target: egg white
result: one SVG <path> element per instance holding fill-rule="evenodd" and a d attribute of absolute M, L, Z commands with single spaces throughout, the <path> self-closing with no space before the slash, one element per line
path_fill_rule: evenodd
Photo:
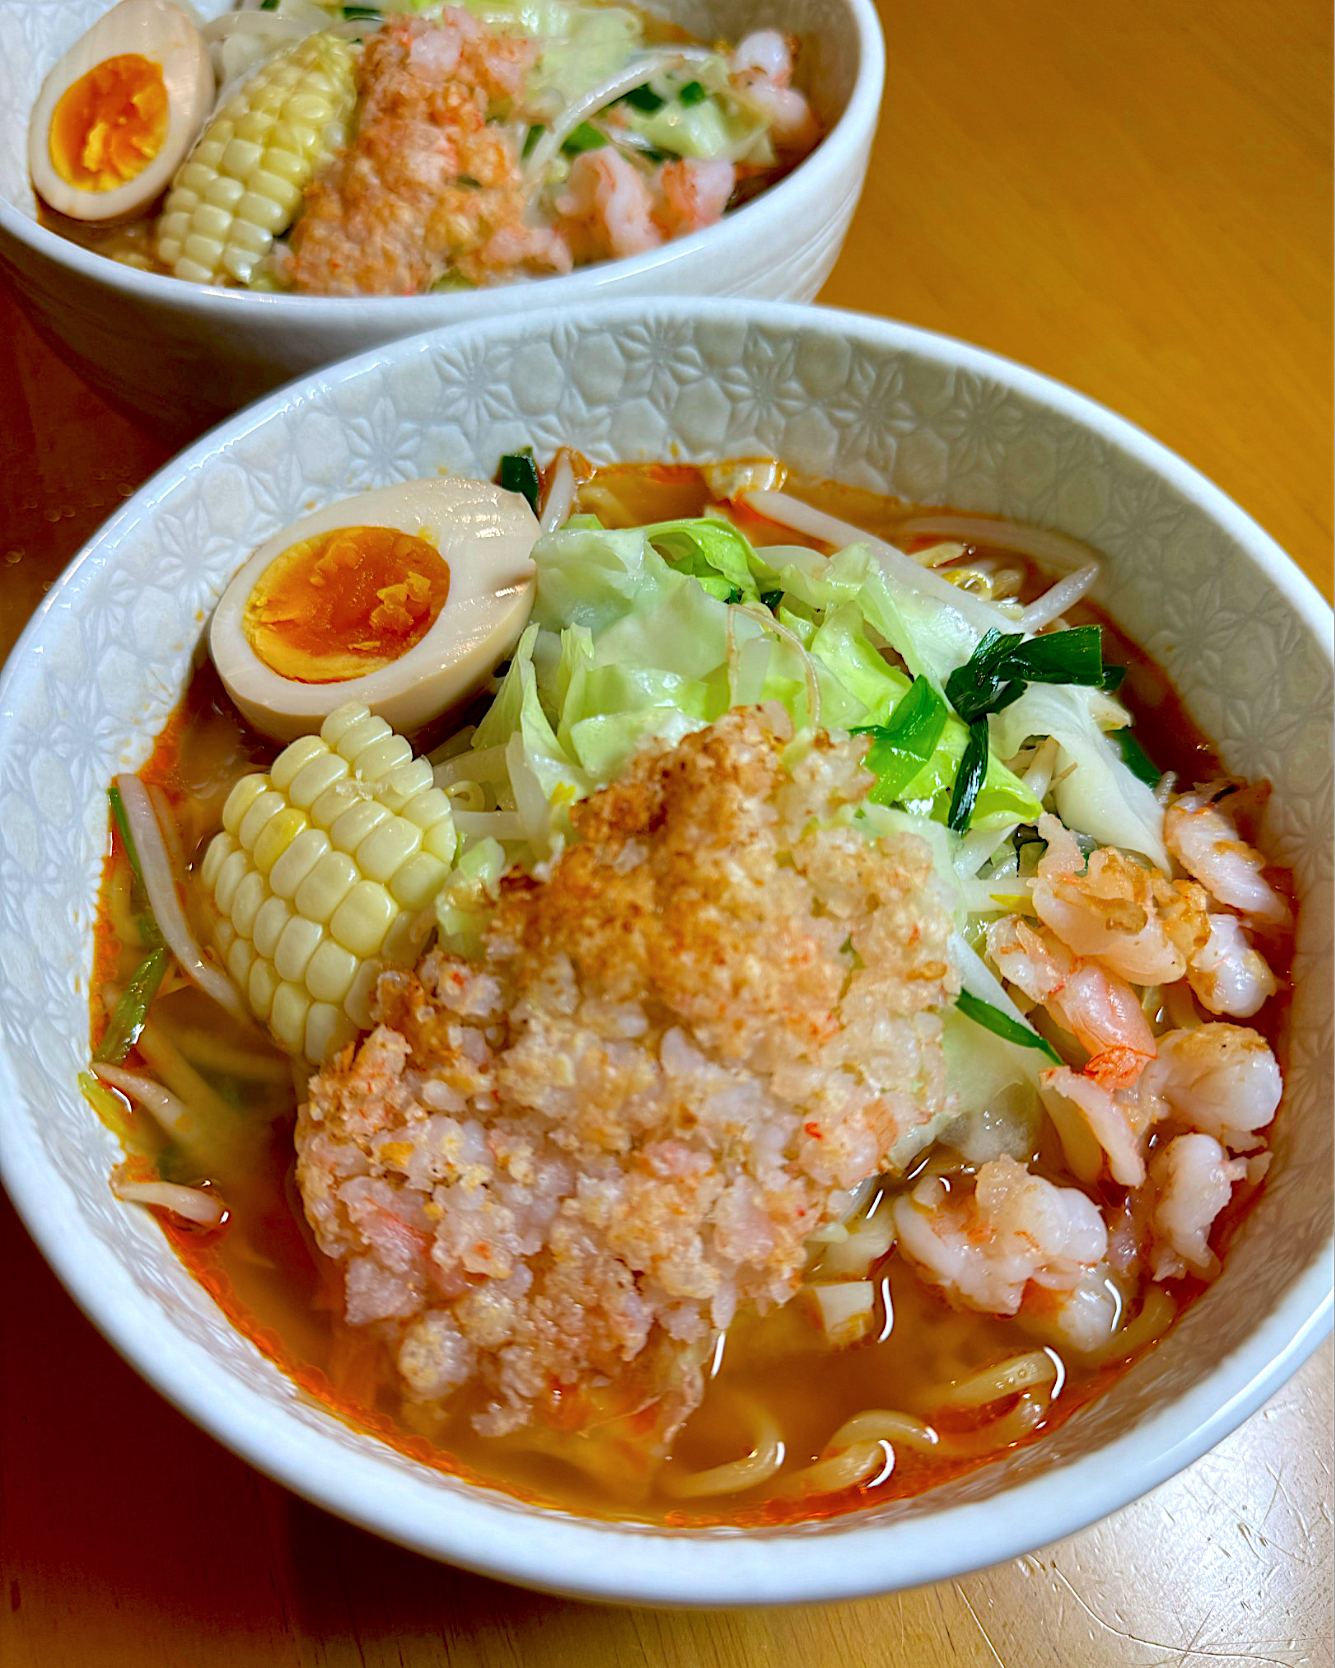
<path fill-rule="evenodd" d="M 36 191 L 52 208 L 69 217 L 87 221 L 113 221 L 146 209 L 165 189 L 196 138 L 212 105 L 216 85 L 207 48 L 195 22 L 171 0 L 120 0 L 66 54 L 45 79 L 28 123 L 28 167 Z M 69 88 L 102 61 L 123 54 L 137 54 L 161 66 L 168 103 L 168 128 L 162 147 L 137 176 L 111 191 L 91 191 L 68 183 L 57 172 L 50 156 L 50 128 L 57 103 Z"/>
<path fill-rule="evenodd" d="M 359 701 L 401 733 L 412 733 L 464 700 L 512 650 L 528 621 L 535 587 L 531 552 L 540 528 L 525 499 L 481 481 L 443 477 L 379 488 L 329 506 L 289 526 L 262 545 L 238 572 L 218 603 L 209 632 L 210 651 L 227 692 L 251 725 L 283 743 L 318 730 L 327 714 L 347 701 Z M 246 605 L 265 570 L 292 545 L 341 528 L 378 525 L 429 539 L 450 567 L 449 594 L 439 615 L 421 641 L 394 662 L 362 677 L 313 685 L 286 678 L 265 665 L 250 646 L 242 624 Z"/>

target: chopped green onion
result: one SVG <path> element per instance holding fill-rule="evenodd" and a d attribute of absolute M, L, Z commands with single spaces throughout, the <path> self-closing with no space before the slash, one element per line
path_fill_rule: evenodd
<path fill-rule="evenodd" d="M 962 990 L 956 998 L 956 1006 L 965 1016 L 1008 1042 L 1042 1052 L 1058 1067 L 1065 1063 L 1054 1046 L 1027 1026 L 1015 1020 L 993 1005 Z"/>
<path fill-rule="evenodd" d="M 970 723 L 988 713 L 999 712 L 1020 696 L 1028 682 L 1076 684 L 1111 690 L 1119 687 L 1125 669 L 1102 667 L 1102 628 L 1091 625 L 1040 635 L 1025 642 L 1020 634 L 988 630 L 966 663 L 951 673 L 945 685 L 946 694 L 961 717 Z"/>
<path fill-rule="evenodd" d="M 931 758 L 945 729 L 948 713 L 944 700 L 925 677 L 919 676 L 896 706 L 885 724 L 854 727 L 852 734 L 870 734 L 874 739 L 864 762 L 878 779 L 867 797 L 872 803 L 892 804 Z"/>
<path fill-rule="evenodd" d="M 119 789 L 113 785 L 109 790 L 109 801 L 112 814 L 134 876 L 139 885 L 143 887 L 143 875 L 134 841 L 130 831 Z"/>
<path fill-rule="evenodd" d="M 342 9 L 345 20 L 380 20 L 383 14 L 378 7 L 356 4 L 345 4 Z"/>
<path fill-rule="evenodd" d="M 784 594 L 783 590 L 773 590 L 760 593 L 759 598 L 761 604 L 772 611 L 776 611 L 782 601 Z"/>
<path fill-rule="evenodd" d="M 603 147 L 607 144 L 606 135 L 588 123 L 580 123 L 564 140 L 561 147 L 564 154 L 573 157 L 583 152 Z"/>
<path fill-rule="evenodd" d="M 536 145 L 544 130 L 543 124 L 534 124 L 529 127 L 521 152 L 522 159 L 527 159 Z"/>
<path fill-rule="evenodd" d="M 1161 779 L 1162 773 L 1152 761 L 1128 727 L 1117 732 L 1116 740 L 1123 761 L 1135 776 L 1149 787 L 1156 787 Z"/>
<path fill-rule="evenodd" d="M 500 460 L 498 485 L 504 490 L 520 493 L 527 501 L 536 516 L 538 512 L 540 493 L 540 481 L 531 445 L 516 453 L 504 455 Z"/>
<path fill-rule="evenodd" d="M 708 95 L 706 90 L 700 82 L 693 80 L 681 88 L 677 96 L 680 103 L 684 106 L 690 107 L 703 101 Z"/>
<path fill-rule="evenodd" d="M 127 1145 L 133 1133 L 126 1117 L 124 1107 L 118 1096 L 89 1072 L 80 1072 L 77 1079 L 81 1094 L 105 1126 Z"/>
<path fill-rule="evenodd" d="M 632 89 L 623 96 L 625 101 L 637 109 L 647 114 L 651 114 L 662 108 L 665 101 L 646 84 Z"/>
<path fill-rule="evenodd" d="M 986 717 L 980 717 L 970 723 L 968 740 L 956 774 L 946 826 L 956 834 L 963 834 L 969 826 L 980 790 L 986 777 L 989 755 L 989 732 Z"/>
<path fill-rule="evenodd" d="M 261 0 L 259 9 L 267 11 L 274 11 L 278 9 L 279 0 Z"/>
<path fill-rule="evenodd" d="M 146 1020 L 148 1010 L 160 985 L 168 963 L 168 952 L 160 948 L 151 952 L 135 971 L 112 1012 L 105 1035 L 93 1056 L 94 1061 L 118 1065 L 137 1041 Z"/>

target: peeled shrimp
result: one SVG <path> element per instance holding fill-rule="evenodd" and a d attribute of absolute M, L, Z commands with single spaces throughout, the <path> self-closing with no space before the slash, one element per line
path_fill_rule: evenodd
<path fill-rule="evenodd" d="M 1155 1052 L 1155 1042 L 1140 1003 L 1126 981 L 1073 954 L 1049 927 L 1034 926 L 1018 915 L 994 923 L 987 932 L 987 951 L 1000 974 L 1032 1000 L 1042 1002 L 1056 1022 L 1071 1032 L 1092 1057 L 1085 1069 L 1087 1075 L 1108 1087 L 1134 1082 Z"/>
<path fill-rule="evenodd" d="M 1079 1179 L 1091 1182 L 1097 1177 L 1105 1155 L 1112 1179 L 1129 1186 L 1138 1186 L 1145 1180 L 1144 1138 L 1155 1119 L 1155 1102 L 1128 1089 L 1117 1094 L 1093 1079 L 1063 1066 L 1040 1073 L 1040 1089 L 1044 1105 L 1056 1128 L 1069 1164 Z"/>
<path fill-rule="evenodd" d="M 1277 980 L 1265 960 L 1248 942 L 1239 918 L 1231 914 L 1212 913 L 1207 918 L 1210 931 L 1208 941 L 1193 953 L 1186 973 L 1192 990 L 1208 1010 L 1240 1018 L 1253 1016 L 1277 988 Z"/>
<path fill-rule="evenodd" d="M 1184 976 L 1190 957 L 1208 938 L 1205 892 L 1190 882 L 1171 881 L 1158 869 L 1143 867 L 1109 846 L 1091 853 L 1087 865 L 1075 839 L 1056 817 L 1046 813 L 1038 821 L 1038 831 L 1048 844 L 1031 891 L 1037 916 L 1078 956 L 1095 960 L 1133 984 L 1168 984 Z"/>
<path fill-rule="evenodd" d="M 662 244 L 663 234 L 653 219 L 654 201 L 646 180 L 627 159 L 610 145 L 578 154 L 571 165 L 565 193 L 555 202 L 559 229 L 578 259 L 619 258 L 644 252 Z"/>
<path fill-rule="evenodd" d="M 1153 1156 L 1148 1177 L 1155 1198 L 1151 1218 L 1153 1279 L 1162 1280 L 1181 1277 L 1189 1271 L 1211 1279 L 1218 1270 L 1218 1261 L 1208 1244 L 1207 1236 L 1216 1218 L 1230 1200 L 1233 1184 L 1248 1174 L 1247 1161 L 1229 1158 L 1218 1141 L 1203 1132 L 1178 1136 Z"/>
<path fill-rule="evenodd" d="M 817 124 L 804 96 L 792 86 L 793 50 L 790 40 L 775 30 L 760 30 L 745 37 L 735 50 L 730 61 L 730 79 L 769 120 L 771 135 L 777 148 L 789 151 L 804 151 L 811 148 L 819 136 Z"/>
<path fill-rule="evenodd" d="M 687 158 L 668 162 L 663 165 L 657 181 L 663 200 L 654 211 L 654 220 L 669 239 L 716 224 L 722 217 L 736 182 L 736 169 L 729 160 Z"/>
<path fill-rule="evenodd" d="M 1095 1204 L 1080 1190 L 1060 1187 L 1032 1174 L 1014 1160 L 1003 1156 L 980 1167 L 974 1192 L 962 1198 L 939 1177 L 924 1181 L 892 1205 L 900 1250 L 926 1279 L 944 1289 L 954 1302 L 985 1312 L 1010 1315 L 1017 1312 L 1029 1283 L 1054 1291 L 1072 1291 L 1105 1256 L 1108 1235 Z"/>
<path fill-rule="evenodd" d="M 1218 900 L 1268 925 L 1283 926 L 1291 919 L 1288 905 L 1264 877 L 1265 858 L 1242 840 L 1232 819 L 1220 805 L 1218 789 L 1208 788 L 1177 796 L 1165 812 L 1164 838 L 1169 850 L 1182 866 Z"/>
<path fill-rule="evenodd" d="M 1140 1088 L 1142 1097 L 1162 1100 L 1165 1112 L 1195 1131 L 1208 1134 L 1235 1150 L 1258 1146 L 1256 1132 L 1271 1123 L 1283 1092 L 1278 1064 L 1263 1038 L 1252 1029 L 1215 1021 L 1192 1029 L 1171 1031 L 1158 1038 L 1158 1059 L 1146 1070 Z"/>

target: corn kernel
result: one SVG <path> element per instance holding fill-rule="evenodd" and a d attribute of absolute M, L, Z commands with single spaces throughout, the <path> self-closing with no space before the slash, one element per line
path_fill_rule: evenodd
<path fill-rule="evenodd" d="M 248 190 L 238 206 L 237 219 L 259 226 L 271 234 L 276 234 L 289 223 L 291 216 L 277 203 L 253 190 Z"/>
<path fill-rule="evenodd" d="M 239 848 L 229 855 L 220 868 L 214 891 L 215 902 L 220 913 L 230 917 L 234 897 L 242 881 L 251 868 L 248 854 Z"/>
<path fill-rule="evenodd" d="M 424 910 L 415 912 L 404 910 L 399 915 L 384 940 L 383 956 L 387 965 L 406 966 L 416 961 L 435 924 L 431 912 Z"/>
<path fill-rule="evenodd" d="M 304 1038 L 304 1048 L 307 1059 L 316 1064 L 321 1062 L 334 1050 L 340 1048 L 355 1038 L 357 1028 L 339 1008 L 329 1004 L 316 1002 L 312 1005 L 307 1016 Z"/>
<path fill-rule="evenodd" d="M 379 740 L 371 743 L 358 754 L 356 761 L 356 770 L 362 780 L 376 784 L 378 790 L 383 779 L 407 765 L 412 759 L 411 746 L 404 738 L 392 732 Z"/>
<path fill-rule="evenodd" d="M 292 217 L 302 200 L 302 192 L 299 187 L 262 167 L 248 179 L 249 189 L 270 204 L 274 205 L 283 218 L 282 224 L 271 228 L 275 232 L 281 230 Z M 243 212 L 244 200 L 238 208 L 238 214 Z M 268 218 L 260 223 L 268 226 Z"/>
<path fill-rule="evenodd" d="M 321 727 L 320 735 L 331 748 L 336 748 L 343 735 L 357 723 L 369 716 L 369 709 L 357 701 L 348 701 L 343 703 L 327 715 Z"/>
<path fill-rule="evenodd" d="M 407 803 L 433 785 L 434 775 L 429 759 L 416 759 L 376 783 L 377 797 L 392 811 L 399 814 Z"/>
<path fill-rule="evenodd" d="M 254 797 L 240 821 L 237 831 L 237 837 L 242 847 L 249 851 L 253 849 L 261 831 L 269 819 L 288 808 L 283 796 L 266 787 L 264 791 Z"/>
<path fill-rule="evenodd" d="M 391 818 L 391 813 L 373 799 L 366 799 L 353 805 L 339 816 L 330 827 L 329 836 L 335 847 L 349 853 L 354 852 L 369 833 Z"/>
<path fill-rule="evenodd" d="M 378 741 L 391 734 L 390 727 L 382 720 L 367 713 L 343 731 L 334 745 L 339 754 L 356 766 L 358 755 L 373 742 Z"/>
<path fill-rule="evenodd" d="M 367 1029 L 372 1023 L 371 1006 L 382 967 L 377 960 L 362 961 L 348 994 L 344 1000 L 344 1010 L 355 1024 L 361 1029 Z"/>
<path fill-rule="evenodd" d="M 234 212 L 245 190 L 243 182 L 215 173 L 202 192 L 203 201 L 220 209 Z M 165 218 L 159 229 L 159 239 L 163 234 L 166 224 Z M 188 228 L 190 218 L 183 217 Z"/>
<path fill-rule="evenodd" d="M 435 822 L 426 832 L 423 841 L 423 849 L 430 854 L 448 865 L 453 863 L 458 843 L 452 817 Z"/>
<path fill-rule="evenodd" d="M 330 787 L 349 776 L 351 767 L 346 761 L 326 747 L 321 754 L 315 755 L 298 771 L 287 789 L 292 804 L 308 809 Z"/>
<path fill-rule="evenodd" d="M 395 901 L 382 885 L 365 879 L 355 886 L 330 918 L 329 929 L 335 940 L 354 953 L 363 956 L 371 956 L 378 950 L 398 911 Z"/>
<path fill-rule="evenodd" d="M 307 966 L 323 936 L 320 924 L 303 919 L 298 913 L 289 921 L 280 938 L 273 958 L 276 971 L 281 978 L 297 983 L 303 980 Z"/>
<path fill-rule="evenodd" d="M 447 817 L 452 818 L 449 797 L 440 789 L 431 787 L 416 796 L 402 809 L 401 815 L 425 831 Z"/>
<path fill-rule="evenodd" d="M 307 827 L 307 819 L 301 811 L 285 803 L 281 811 L 268 819 L 255 842 L 252 857 L 261 874 L 267 875 Z"/>
<path fill-rule="evenodd" d="M 252 1010 L 261 1021 L 267 1021 L 270 1015 L 274 996 L 280 982 L 270 961 L 257 956 L 251 967 L 247 989 L 247 997 Z"/>
<path fill-rule="evenodd" d="M 214 936 L 219 951 L 225 961 L 231 946 L 237 936 L 234 928 L 228 919 L 220 919 L 216 924 Z"/>
<path fill-rule="evenodd" d="M 238 139 L 263 144 L 274 124 L 274 115 L 257 100 L 253 102 L 246 114 L 237 120 L 234 133 Z"/>
<path fill-rule="evenodd" d="M 390 816 L 363 839 L 354 852 L 356 865 L 368 879 L 385 883 L 422 845 L 421 831 L 401 818 Z"/>
<path fill-rule="evenodd" d="M 319 796 L 309 810 L 312 822 L 327 829 L 347 810 L 370 795 L 356 780 L 350 778 L 334 783 Z"/>
<path fill-rule="evenodd" d="M 212 839 L 206 852 L 200 872 L 201 881 L 206 889 L 212 893 L 219 872 L 225 859 L 237 848 L 237 844 L 228 832 L 221 832 Z"/>
<path fill-rule="evenodd" d="M 349 855 L 331 849 L 316 863 L 297 888 L 293 901 L 298 911 L 309 919 L 323 923 L 327 922 L 361 878 L 357 865 Z"/>
<path fill-rule="evenodd" d="M 238 935 L 232 942 L 227 958 L 227 966 L 235 983 L 243 990 L 247 988 L 251 967 L 255 959 L 255 954 L 250 944 Z"/>
<path fill-rule="evenodd" d="M 305 1022 L 311 1004 L 309 996 L 296 985 L 285 981 L 278 985 L 274 995 L 270 1013 L 270 1025 L 283 1046 L 294 1054 L 303 1051 Z"/>
<path fill-rule="evenodd" d="M 269 778 L 262 773 L 252 773 L 239 779 L 229 793 L 223 807 L 222 819 L 225 830 L 236 837 L 242 819 L 254 800 L 269 787 Z"/>
<path fill-rule="evenodd" d="M 448 873 L 448 864 L 424 851 L 420 851 L 408 860 L 391 878 L 388 884 L 390 892 L 398 903 L 409 910 L 420 911 L 437 895 Z"/>
<path fill-rule="evenodd" d="M 291 796 L 290 789 L 293 781 L 303 766 L 315 758 L 328 755 L 328 748 L 318 735 L 306 735 L 296 739 L 283 750 L 270 768 L 269 775 L 274 788 Z"/>
<path fill-rule="evenodd" d="M 252 940 L 259 955 L 272 959 L 281 934 L 294 912 L 287 900 L 272 895 L 261 907 L 257 914 L 252 934 Z"/>
<path fill-rule="evenodd" d="M 357 957 L 330 939 L 323 937 L 306 967 L 304 977 L 306 986 L 311 995 L 319 1001 L 338 1004 L 344 1001 L 360 965 Z"/>
<path fill-rule="evenodd" d="M 256 869 L 251 869 L 242 880 L 235 893 L 230 912 L 232 924 L 243 937 L 250 938 L 253 932 L 255 918 L 264 901 L 270 894 L 263 877 Z"/>
<path fill-rule="evenodd" d="M 292 898 L 303 881 L 322 856 L 329 850 L 329 839 L 320 829 L 306 828 L 295 839 L 275 864 L 269 875 L 269 884 L 275 895 L 286 898 Z"/>
<path fill-rule="evenodd" d="M 200 232 L 192 230 L 183 245 L 184 257 L 206 269 L 215 269 L 221 257 L 223 246 L 222 240 L 211 236 L 205 236 Z"/>

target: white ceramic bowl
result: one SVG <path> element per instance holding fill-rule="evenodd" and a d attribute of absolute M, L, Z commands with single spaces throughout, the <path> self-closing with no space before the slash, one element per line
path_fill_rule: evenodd
<path fill-rule="evenodd" d="M 1046 379 L 968 347 L 886 322 L 774 304 L 675 299 L 536 313 L 402 342 L 308 378 L 231 420 L 160 472 L 100 531 L 42 605 L 0 683 L 0 1165 L 15 1202 L 58 1274 L 97 1325 L 166 1396 L 245 1458 L 332 1510 L 419 1550 L 501 1576 L 575 1594 L 654 1603 L 709 1605 L 848 1597 L 949 1576 L 1055 1540 L 1139 1495 L 1203 1453 L 1269 1396 L 1327 1330 L 1331 1309 L 1332 678 L 1329 610 L 1271 540 L 1206 480 L 1127 423 Z M 105 784 L 117 769 L 138 767 L 183 689 L 211 606 L 251 548 L 308 508 L 360 489 L 445 468 L 490 474 L 500 453 L 529 441 L 544 455 L 564 441 L 598 460 L 779 454 L 807 471 L 914 500 L 998 512 L 1089 539 L 1109 560 L 1101 601 L 1166 668 L 1231 770 L 1273 780 L 1272 849 L 1293 869 L 1301 902 L 1287 1087 L 1268 1185 L 1216 1285 L 1114 1389 L 1039 1443 L 921 1498 L 823 1523 L 766 1531 L 664 1529 L 592 1521 L 524 1505 L 422 1468 L 323 1413 L 235 1332 L 175 1259 L 151 1217 L 113 1201 L 106 1181 L 118 1149 L 74 1088 L 87 1049 L 90 934 L 106 832 Z"/>
<path fill-rule="evenodd" d="M 27 120 L 45 74 L 111 0 L 0 0 L 0 263 L 37 326 L 94 386 L 178 436 L 189 436 L 295 375 L 406 335 L 468 320 L 548 306 L 573 306 L 596 297 L 669 293 L 811 300 L 834 265 L 862 187 L 884 82 L 884 48 L 873 0 L 673 0 L 648 0 L 647 9 L 673 19 L 701 38 L 739 39 L 763 20 L 800 38 L 799 72 L 827 135 L 811 156 L 778 185 L 713 227 L 639 256 L 579 269 L 569 275 L 480 291 L 405 298 L 341 299 L 268 295 L 198 286 L 120 266 L 40 227 L 26 164 Z M 197 10 L 210 17 L 230 8 L 229 0 L 200 0 Z"/>

